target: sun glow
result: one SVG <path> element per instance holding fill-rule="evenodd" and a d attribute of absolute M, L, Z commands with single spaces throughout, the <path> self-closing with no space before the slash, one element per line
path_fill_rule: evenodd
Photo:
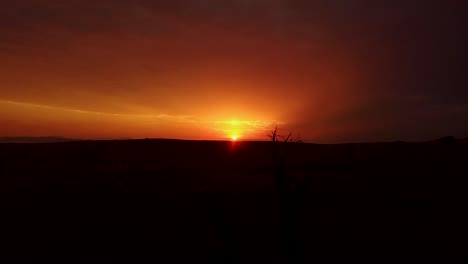
<path fill-rule="evenodd" d="M 268 131 L 272 124 L 276 124 L 279 122 L 275 120 L 270 121 L 257 119 L 245 119 L 231 118 L 233 119 L 228 119 L 213 121 L 211 121 L 208 123 L 210 127 L 218 133 L 220 139 L 235 141 L 250 139 L 260 138 Z"/>

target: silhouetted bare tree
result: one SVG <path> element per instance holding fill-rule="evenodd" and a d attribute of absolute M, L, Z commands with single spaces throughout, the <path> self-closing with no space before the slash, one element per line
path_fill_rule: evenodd
<path fill-rule="evenodd" d="M 275 126 L 275 129 L 268 134 L 267 135 L 273 142 L 277 142 L 278 141 L 277 134 L 278 128 L 279 127 Z"/>
<path fill-rule="evenodd" d="M 275 188 L 278 194 L 281 226 L 281 237 L 284 261 L 286 263 L 290 263 L 294 262 L 295 251 L 296 249 L 296 242 L 294 226 L 295 217 L 294 204 L 294 195 L 292 190 L 290 187 L 290 179 L 288 179 L 285 172 L 286 168 L 286 158 L 287 154 L 285 150 L 287 145 L 291 143 L 301 143 L 302 141 L 299 133 L 297 137 L 293 137 L 293 133 L 291 132 L 286 136 L 279 135 L 277 126 L 274 127 L 276 128 L 267 135 L 273 143 L 272 156 L 272 167 L 274 172 L 275 182 Z"/>

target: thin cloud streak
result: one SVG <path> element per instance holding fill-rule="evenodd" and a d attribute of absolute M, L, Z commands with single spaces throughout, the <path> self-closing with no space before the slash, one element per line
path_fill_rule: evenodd
<path fill-rule="evenodd" d="M 61 107 L 45 105 L 41 104 L 22 102 L 7 100 L 0 99 L 0 103 L 4 104 L 8 104 L 27 107 L 33 107 L 47 109 L 51 110 L 71 112 L 80 114 L 95 115 L 109 116 L 118 117 L 135 118 L 156 119 L 177 121 L 186 123 L 186 122 L 190 123 L 197 122 L 193 118 L 193 116 L 187 115 L 180 115 L 158 114 L 140 114 L 118 113 L 112 113 L 86 110 L 76 109 Z"/>

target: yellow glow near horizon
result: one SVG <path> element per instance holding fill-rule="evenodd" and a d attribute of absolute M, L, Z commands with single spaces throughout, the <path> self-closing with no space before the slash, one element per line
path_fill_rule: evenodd
<path fill-rule="evenodd" d="M 241 138 L 257 138 L 261 137 L 264 133 L 264 131 L 271 127 L 271 124 L 277 124 L 279 121 L 274 120 L 270 121 L 253 118 L 247 119 L 237 119 L 228 119 L 220 121 L 216 121 L 208 122 L 209 126 L 213 128 L 213 130 L 217 131 L 222 138 L 235 141 Z"/>
<path fill-rule="evenodd" d="M 239 126 L 241 122 L 237 120 L 232 120 L 228 122 L 231 126 Z"/>

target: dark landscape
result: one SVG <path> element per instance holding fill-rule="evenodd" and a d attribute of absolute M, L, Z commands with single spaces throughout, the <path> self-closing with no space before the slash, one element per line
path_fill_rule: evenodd
<path fill-rule="evenodd" d="M 418 260 L 462 256 L 466 254 L 468 229 L 467 203 L 468 141 L 445 138 L 429 142 L 413 143 L 404 142 L 328 145 L 296 143 L 159 140 L 85 141 L 36 144 L 0 144 L 0 181 L 3 252 L 17 262 L 45 260 L 76 261 L 83 263 L 143 262 L 258 263 L 309 263 L 319 259 L 334 260 L 340 259 L 359 260 L 367 258 L 377 261 L 393 258 Z"/>

